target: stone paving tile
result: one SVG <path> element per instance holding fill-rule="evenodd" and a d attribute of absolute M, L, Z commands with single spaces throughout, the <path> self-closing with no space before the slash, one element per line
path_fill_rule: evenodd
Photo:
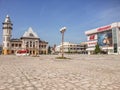
<path fill-rule="evenodd" d="M 57 60 L 54 58 L 58 56 L 54 55 L 42 55 L 39 57 L 19 57 L 11 55 L 5 56 L 0 55 L 0 90 L 120 90 L 120 59 L 119 61 L 120 56 L 114 55 L 67 55 L 65 56 L 72 58 L 69 60 Z"/>

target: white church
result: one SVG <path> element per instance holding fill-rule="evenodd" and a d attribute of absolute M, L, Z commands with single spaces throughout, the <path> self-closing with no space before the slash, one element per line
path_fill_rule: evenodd
<path fill-rule="evenodd" d="M 5 55 L 14 54 L 17 52 L 15 51 L 27 49 L 30 55 L 34 55 L 38 54 L 36 55 L 43 54 L 47 54 L 48 50 L 48 42 L 41 40 L 40 39 L 38 35 L 33 31 L 31 27 L 25 32 L 21 38 L 17 39 L 13 39 L 11 38 L 12 36 L 12 27 L 13 25 L 11 21 L 9 16 L 7 15 L 4 22 L 3 23 L 3 49 L 2 53 Z"/>

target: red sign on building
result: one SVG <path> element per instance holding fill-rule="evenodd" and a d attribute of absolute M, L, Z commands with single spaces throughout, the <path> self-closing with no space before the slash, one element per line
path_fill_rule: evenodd
<path fill-rule="evenodd" d="M 100 32 L 105 31 L 111 29 L 111 26 L 106 26 L 104 27 L 98 28 L 97 31 Z"/>
<path fill-rule="evenodd" d="M 91 35 L 89 38 L 89 40 L 94 40 L 95 39 L 95 35 Z"/>

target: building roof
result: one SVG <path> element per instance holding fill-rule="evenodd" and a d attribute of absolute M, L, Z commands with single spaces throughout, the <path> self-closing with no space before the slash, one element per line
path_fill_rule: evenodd
<path fill-rule="evenodd" d="M 10 40 L 12 41 L 10 42 L 21 42 L 21 39 L 14 38 Z"/>
<path fill-rule="evenodd" d="M 88 35 L 100 32 L 106 31 L 111 29 L 115 27 L 120 27 L 120 22 L 117 22 L 104 26 L 93 29 L 86 31 L 85 34 Z"/>
<path fill-rule="evenodd" d="M 27 38 L 25 37 L 30 38 L 39 38 L 37 34 L 35 33 L 31 27 L 29 27 L 28 31 L 27 31 L 23 34 L 22 38 L 24 37 Z"/>

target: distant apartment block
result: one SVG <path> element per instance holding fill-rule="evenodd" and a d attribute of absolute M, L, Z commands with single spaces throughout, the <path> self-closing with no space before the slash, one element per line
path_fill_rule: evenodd
<path fill-rule="evenodd" d="M 86 48 L 86 46 L 87 48 L 86 43 L 76 44 L 68 42 L 63 42 L 64 50 L 65 53 L 73 53 L 86 54 L 87 53 Z M 62 45 L 61 44 L 57 46 L 56 47 L 55 51 L 60 53 L 62 49 Z"/>

